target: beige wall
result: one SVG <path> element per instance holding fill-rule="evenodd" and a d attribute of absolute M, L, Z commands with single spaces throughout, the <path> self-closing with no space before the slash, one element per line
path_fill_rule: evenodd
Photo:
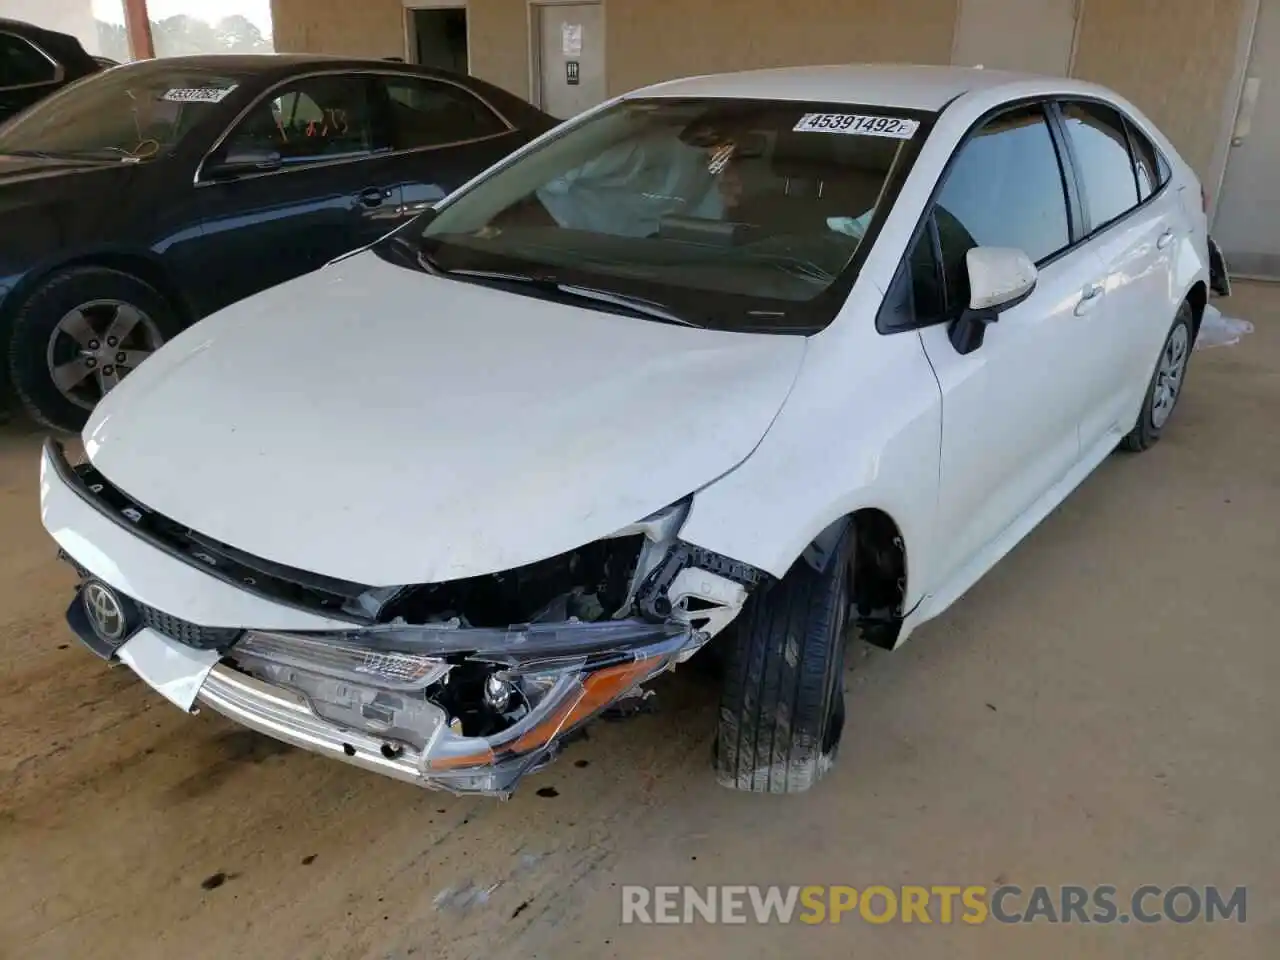
<path fill-rule="evenodd" d="M 605 0 L 607 82 L 611 94 L 680 75 L 795 64 L 870 61 L 949 62 L 957 0 Z M 1232 74 L 1243 0 L 1083 0 L 1074 74 L 1115 88 L 1138 104 L 1171 138 L 1189 162 L 1205 178 L 1221 131 L 1220 112 Z M 272 0 L 276 49 L 385 57 L 404 55 L 403 0 Z M 529 93 L 528 36 L 529 22 L 527 0 L 468 0 L 472 72 L 524 97 Z"/>
<path fill-rule="evenodd" d="M 1203 180 L 1207 177 L 1216 142 L 1222 131 L 1221 110 L 1234 69 L 1239 23 L 1243 13 L 1243 0 L 1084 0 L 1074 71 L 1076 76 L 1110 86 L 1134 102 L 1166 133 Z"/>
<path fill-rule="evenodd" d="M 956 0 L 807 0 L 802 5 L 784 0 L 606 0 L 606 56 L 610 94 L 621 93 L 640 85 L 682 75 L 778 65 L 872 61 L 948 62 Z M 385 57 L 404 55 L 402 0 L 272 0 L 276 49 Z M 529 95 L 527 0 L 468 0 L 472 72 L 519 95 Z"/>
<path fill-rule="evenodd" d="M 379 58 L 405 55 L 403 5 L 399 0 L 272 0 L 272 24 L 275 49 L 280 52 L 315 52 Z"/>
<path fill-rule="evenodd" d="M 523 97 L 529 97 L 528 12 L 525 0 L 468 0 L 469 33 L 471 49 L 471 69 L 474 74 Z"/>
<path fill-rule="evenodd" d="M 645 84 L 683 75 L 789 65 L 870 61 L 947 62 L 950 54 L 956 0 L 697 0 L 606 0 L 607 61 L 610 93 L 615 94 Z"/>

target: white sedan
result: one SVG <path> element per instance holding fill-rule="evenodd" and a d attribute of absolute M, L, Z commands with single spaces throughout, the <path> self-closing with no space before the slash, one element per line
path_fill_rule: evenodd
<path fill-rule="evenodd" d="M 761 793 L 805 790 L 831 766 L 843 728 L 845 628 L 890 648 L 953 603 L 1116 448 L 1144 451 L 1170 426 L 1212 280 L 1203 191 L 1173 146 L 1129 101 L 1092 84 L 971 69 L 857 66 L 766 71 L 668 82 L 613 100 L 544 136 L 377 244 L 212 316 L 172 341 L 103 401 L 83 433 L 88 462 L 72 467 L 53 442 L 42 455 L 43 523 L 84 579 L 67 614 L 74 631 L 103 658 L 121 660 L 182 709 L 202 704 L 276 738 L 421 785 L 501 795 L 553 756 L 565 735 L 714 640 L 725 660 L 715 766 L 722 784 Z"/>

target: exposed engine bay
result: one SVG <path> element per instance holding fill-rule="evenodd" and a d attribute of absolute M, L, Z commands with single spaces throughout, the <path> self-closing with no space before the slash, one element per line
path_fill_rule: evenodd
<path fill-rule="evenodd" d="M 625 611 L 644 539 L 641 534 L 597 542 L 517 569 L 438 584 L 420 585 L 403 589 L 382 606 L 376 618 L 383 623 L 401 619 L 413 625 L 457 620 L 462 627 L 495 627 L 513 624 L 577 620 L 593 622 Z"/>
<path fill-rule="evenodd" d="M 553 757 L 559 735 L 621 700 L 643 695 L 641 684 L 690 657 L 735 618 L 763 574 L 753 568 L 678 541 L 675 536 L 688 510 L 683 502 L 603 540 L 512 570 L 448 582 L 366 590 L 353 603 L 372 624 L 343 633 L 313 635 L 250 630 L 226 652 L 229 659 L 248 675 L 303 696 L 316 715 L 342 727 L 381 737 L 389 759 L 405 749 L 425 756 L 440 749 L 473 751 L 449 762 L 453 789 L 506 793 L 518 777 Z M 471 761 L 486 769 L 468 771 Z"/>
<path fill-rule="evenodd" d="M 766 575 L 755 568 L 677 539 L 690 508 L 689 497 L 599 540 L 516 568 L 444 582 L 372 587 L 304 571 L 248 554 L 168 519 L 124 494 L 88 464 L 72 470 L 58 449 L 46 451 L 50 466 L 78 496 L 159 551 L 262 599 L 322 615 L 334 626 L 308 630 L 212 626 L 182 620 L 125 595 L 110 594 L 123 612 L 121 644 L 136 631 L 151 645 L 176 644 L 217 665 L 197 694 L 201 701 L 251 728 L 421 784 L 464 792 L 509 794 L 519 777 L 552 759 L 564 735 L 609 708 L 645 695 L 643 684 L 689 658 L 731 622 Z M 83 580 L 79 591 L 109 589 L 72 559 Z M 80 594 L 71 609 L 85 608 Z"/>

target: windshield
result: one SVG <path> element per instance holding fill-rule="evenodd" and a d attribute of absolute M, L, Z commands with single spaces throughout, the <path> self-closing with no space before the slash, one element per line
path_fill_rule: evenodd
<path fill-rule="evenodd" d="M 164 69 L 148 63 L 147 68 L 120 67 L 75 84 L 41 102 L 0 129 L 0 154 L 68 156 L 137 161 L 150 159 L 170 151 L 190 129 L 238 85 L 234 78 L 206 71 L 174 68 Z"/>
<path fill-rule="evenodd" d="M 792 102 L 695 99 L 654 99 L 625 101 L 577 125 L 465 191 L 437 213 L 411 225 L 384 249 L 412 241 L 424 267 L 476 282 L 476 272 L 503 273 L 505 281 L 537 279 L 541 286 L 517 291 L 546 296 L 550 281 L 655 303 L 685 322 L 721 329 L 800 333 L 819 330 L 834 318 L 850 288 L 869 242 L 917 152 L 923 115 L 892 109 Z"/>

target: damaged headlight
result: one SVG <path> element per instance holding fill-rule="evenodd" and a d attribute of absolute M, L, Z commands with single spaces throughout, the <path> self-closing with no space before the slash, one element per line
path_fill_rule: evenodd
<path fill-rule="evenodd" d="M 490 664 L 497 668 L 490 676 L 509 686 L 528 708 L 523 718 L 504 730 L 486 737 L 455 736 L 442 738 L 432 747 L 425 765 L 428 775 L 481 767 L 518 768 L 523 772 L 547 757 L 549 749 L 560 735 L 588 720 L 670 666 L 688 637 L 681 635 L 637 648 L 600 657 L 585 657 L 546 662 Z"/>
<path fill-rule="evenodd" d="M 304 695 L 316 715 L 346 728 L 361 730 L 424 750 L 431 731 L 438 725 L 439 709 L 427 701 L 424 691 L 447 676 L 451 667 L 440 659 L 417 654 L 372 650 L 333 639 L 266 632 L 250 632 L 234 647 L 234 657 L 242 669 L 263 680 Z"/>
<path fill-rule="evenodd" d="M 366 732 L 384 739 L 384 756 L 406 755 L 416 761 L 425 780 L 465 792 L 508 793 L 518 778 L 551 757 L 557 737 L 588 720 L 650 678 L 670 667 L 689 640 L 688 632 L 675 625 L 634 622 L 562 625 L 561 643 L 553 656 L 543 644 L 514 651 L 509 644 L 476 650 L 477 635 L 491 633 L 509 639 L 512 631 L 465 630 L 472 653 L 447 659 L 415 652 L 374 650 L 335 638 L 251 631 L 231 652 L 232 657 L 245 672 L 303 695 L 316 715 L 344 728 Z M 533 640 L 546 642 L 545 631 L 536 631 Z M 580 652 L 566 654 L 571 645 Z"/>

